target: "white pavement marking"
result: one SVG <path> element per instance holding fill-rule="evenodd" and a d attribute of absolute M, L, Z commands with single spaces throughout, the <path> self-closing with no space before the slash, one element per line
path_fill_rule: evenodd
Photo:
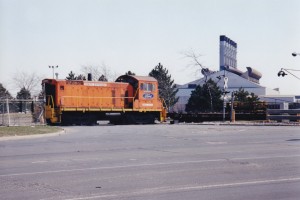
<path fill-rule="evenodd" d="M 50 161 L 42 160 L 40 161 L 35 161 L 30 163 L 34 164 L 41 163 L 46 163 Z"/>
<path fill-rule="evenodd" d="M 217 144 L 215 145 L 222 144 L 228 144 L 228 142 L 224 141 L 209 141 L 205 143 L 214 145 Z"/>
<path fill-rule="evenodd" d="M 146 164 L 128 165 L 123 165 L 107 167 L 86 168 L 76 169 L 57 170 L 51 171 L 36 172 L 24 173 L 8 174 L 4 175 L 0 175 L 0 177 L 17 176 L 27 175 L 46 174 L 54 173 L 69 172 L 81 171 L 92 170 L 112 169 L 125 168 L 138 167 L 157 166 L 167 165 L 182 164 L 188 164 L 197 163 L 210 162 L 227 161 L 226 159 L 214 159 L 216 160 L 211 160 L 193 161 L 179 162 L 161 163 Z"/>
<path fill-rule="evenodd" d="M 0 177 L 19 176 L 29 175 L 44 174 L 58 173 L 67 172 L 73 172 L 80 171 L 95 170 L 114 169 L 123 168 L 140 167 L 157 166 L 172 165 L 189 164 L 193 164 L 209 162 L 222 162 L 226 161 L 227 162 L 231 160 L 247 160 L 264 159 L 285 158 L 295 158 L 300 157 L 300 155 L 291 155 L 289 156 L 272 156 L 266 157 L 268 156 L 262 157 L 255 157 L 235 158 L 224 158 L 220 159 L 202 160 L 193 161 L 173 162 L 159 163 L 155 163 L 128 165 L 109 166 L 107 167 L 98 167 L 86 168 L 70 169 L 60 170 L 46 171 L 34 172 L 24 173 L 4 174 L 0 175 Z"/>
<path fill-rule="evenodd" d="M 119 192 L 115 193 L 110 193 L 94 196 L 89 196 L 74 198 L 68 199 L 64 199 L 67 200 L 72 200 L 93 199 L 103 198 L 122 197 L 128 196 L 145 195 L 150 195 L 162 193 L 181 192 L 195 190 L 200 190 L 217 188 L 232 187 L 246 186 L 264 184 L 282 183 L 287 182 L 293 182 L 300 181 L 300 177 L 295 177 L 293 178 L 272 179 L 266 180 L 256 180 L 243 182 L 225 183 L 220 184 L 204 185 L 187 186 L 169 187 L 164 187 L 150 188 L 144 189 L 137 191 Z"/>

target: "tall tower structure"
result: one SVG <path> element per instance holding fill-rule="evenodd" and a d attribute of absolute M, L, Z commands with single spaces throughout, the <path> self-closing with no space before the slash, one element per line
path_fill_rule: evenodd
<path fill-rule="evenodd" d="M 237 53 L 237 43 L 232 40 L 224 35 L 221 35 L 220 38 L 220 70 L 223 70 L 227 68 L 237 68 L 237 61 L 236 57 Z"/>

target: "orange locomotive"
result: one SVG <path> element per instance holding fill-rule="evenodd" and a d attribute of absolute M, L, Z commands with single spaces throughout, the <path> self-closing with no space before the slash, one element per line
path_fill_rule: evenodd
<path fill-rule="evenodd" d="M 48 123 L 53 124 L 94 124 L 99 120 L 110 120 L 111 123 L 118 124 L 150 123 L 154 123 L 155 119 L 162 121 L 164 121 L 166 117 L 166 111 L 158 94 L 158 82 L 154 77 L 122 75 L 114 82 L 89 81 L 77 80 L 63 80 L 47 79 L 43 80 L 43 84 L 46 98 L 45 113 L 45 117 Z"/>

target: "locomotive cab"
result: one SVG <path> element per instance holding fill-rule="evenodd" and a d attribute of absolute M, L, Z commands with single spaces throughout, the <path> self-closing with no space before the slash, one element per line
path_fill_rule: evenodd
<path fill-rule="evenodd" d="M 162 105 L 158 95 L 158 84 L 156 79 L 152 77 L 142 76 L 134 76 L 124 75 L 119 77 L 116 81 L 117 82 L 124 82 L 129 83 L 128 89 L 127 90 L 127 94 L 129 99 L 128 106 L 133 108 L 134 109 L 146 109 L 144 110 L 153 109 L 157 109 L 162 107 Z M 131 103 L 130 100 L 134 100 Z M 132 99 L 129 97 L 133 97 Z"/>

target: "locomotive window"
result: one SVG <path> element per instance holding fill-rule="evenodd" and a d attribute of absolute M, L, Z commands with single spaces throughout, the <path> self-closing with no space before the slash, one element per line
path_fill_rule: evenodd
<path fill-rule="evenodd" d="M 147 84 L 147 87 L 148 91 L 154 91 L 155 89 L 155 88 L 154 84 Z"/>
<path fill-rule="evenodd" d="M 60 90 L 64 90 L 64 86 L 60 86 Z"/>
<path fill-rule="evenodd" d="M 150 83 L 141 83 L 140 88 L 141 90 L 148 91 L 154 91 L 155 89 L 155 85 Z"/>

